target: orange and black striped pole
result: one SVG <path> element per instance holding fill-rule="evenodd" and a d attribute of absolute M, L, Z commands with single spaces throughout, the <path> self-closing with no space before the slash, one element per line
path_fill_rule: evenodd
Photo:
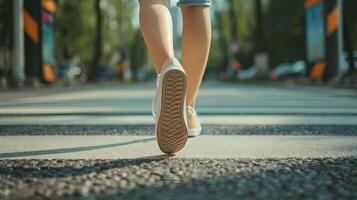
<path fill-rule="evenodd" d="M 333 80 L 331 79 L 337 78 L 340 72 L 340 61 L 342 60 L 341 56 L 343 56 L 343 31 L 342 26 L 343 28 L 342 21 L 342 0 L 325 0 L 325 22 L 326 20 L 325 39 L 326 49 L 325 53 L 326 63 L 326 67 L 325 72 L 323 78 L 326 81 Z"/>
<path fill-rule="evenodd" d="M 343 50 L 342 41 L 343 43 L 342 14 L 342 0 L 305 0 L 306 24 L 307 54 L 307 60 L 309 64 L 309 75 L 311 80 L 316 81 L 329 81 L 337 78 L 340 74 L 340 63 Z"/>
<path fill-rule="evenodd" d="M 46 83 L 51 83 L 55 81 L 55 75 L 54 70 L 56 62 L 55 59 L 55 55 L 54 28 L 54 16 L 56 9 L 56 5 L 54 0 L 42 0 L 42 44 L 43 42 L 42 49 L 42 80 Z"/>
<path fill-rule="evenodd" d="M 309 76 L 312 81 L 322 81 L 325 68 L 326 64 L 325 57 L 325 29 L 324 0 L 305 0 L 304 4 L 305 10 L 305 16 L 306 38 L 306 48 L 307 46 L 306 53 L 307 53 L 306 57 L 308 65 L 308 70 Z"/>
<path fill-rule="evenodd" d="M 42 48 L 41 25 L 41 11 L 42 13 L 41 4 L 41 0 L 25 0 L 24 2 L 23 17 L 24 21 L 25 43 L 25 64 L 26 82 L 32 86 L 37 85 L 42 78 L 41 70 L 42 62 Z"/>

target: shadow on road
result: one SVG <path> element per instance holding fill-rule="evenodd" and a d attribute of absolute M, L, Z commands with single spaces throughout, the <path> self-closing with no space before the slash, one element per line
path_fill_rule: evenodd
<path fill-rule="evenodd" d="M 0 158 L 14 158 L 18 157 L 37 156 L 42 155 L 61 154 L 78 152 L 95 150 L 102 149 L 118 147 L 125 146 L 138 143 L 143 143 L 157 140 L 153 136 L 152 138 L 135 140 L 127 142 L 109 144 L 101 145 L 88 146 L 82 147 L 64 148 L 56 149 L 42 150 L 28 151 L 16 152 L 0 153 Z"/>
<path fill-rule="evenodd" d="M 165 154 L 161 154 L 161 155 L 142 157 L 134 159 L 106 160 L 108 159 L 99 160 L 99 159 L 94 160 L 74 159 L 54 159 L 50 160 L 46 159 L 40 160 L 36 159 L 0 160 L 0 177 L 5 176 L 17 177 L 21 179 L 26 178 L 60 178 L 78 176 L 87 176 L 92 173 L 100 173 L 104 171 L 109 170 L 118 169 L 126 167 L 139 166 L 142 164 L 148 164 L 152 162 L 158 162 L 162 160 L 169 159 L 173 157 Z M 23 165 L 19 165 L 11 167 L 5 167 L 1 164 L 9 162 L 16 163 L 24 163 Z M 28 164 L 30 163 L 35 165 Z"/>

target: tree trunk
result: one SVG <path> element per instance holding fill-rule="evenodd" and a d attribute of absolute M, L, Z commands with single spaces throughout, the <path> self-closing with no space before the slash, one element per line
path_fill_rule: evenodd
<path fill-rule="evenodd" d="M 231 79 L 235 80 L 237 76 L 238 70 L 233 64 L 239 62 L 238 60 L 238 56 L 239 46 L 237 37 L 238 33 L 237 21 L 238 15 L 237 17 L 236 2 L 234 1 L 229 1 L 229 15 L 231 28 L 230 31 L 231 32 L 229 48 L 229 59 L 228 67 L 232 68 L 233 72 Z"/>
<path fill-rule="evenodd" d="M 256 27 L 255 44 L 255 53 L 260 53 L 264 52 L 263 32 L 262 21 L 262 9 L 261 0 L 255 0 L 255 11 Z"/>
<path fill-rule="evenodd" d="M 228 62 L 228 53 L 229 55 L 228 48 L 228 42 L 224 36 L 223 32 L 221 31 L 219 33 L 219 43 L 218 41 L 219 47 L 221 52 L 223 52 L 222 55 L 224 55 L 224 59 L 222 60 L 220 69 L 221 71 L 225 71 L 227 70 Z M 216 17 L 217 29 L 219 30 L 223 30 L 225 26 L 224 23 L 223 15 L 222 11 L 216 11 L 215 16 Z"/>
<path fill-rule="evenodd" d="M 231 26 L 231 41 L 235 41 L 237 40 L 236 36 L 237 38 L 237 22 L 236 24 L 237 18 L 237 14 L 235 9 L 235 5 L 234 1 L 229 1 L 229 15 Z"/>
<path fill-rule="evenodd" d="M 347 23 L 346 17 L 344 14 L 343 19 L 343 24 L 344 42 L 345 48 L 347 52 L 349 69 L 348 70 L 348 75 L 352 75 L 356 70 L 355 69 L 354 59 L 353 52 L 353 44 L 350 36 L 350 32 L 349 27 Z"/>
<path fill-rule="evenodd" d="M 95 45 L 93 59 L 89 74 L 88 80 L 91 82 L 93 82 L 97 80 L 99 72 L 99 66 L 101 57 L 102 49 L 102 14 L 100 6 L 100 0 L 95 0 L 94 7 L 95 7 L 96 21 L 96 26 Z"/>

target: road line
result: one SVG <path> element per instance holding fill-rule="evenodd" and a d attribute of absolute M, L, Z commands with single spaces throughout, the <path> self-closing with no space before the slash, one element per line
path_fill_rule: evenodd
<path fill-rule="evenodd" d="M 334 157 L 357 156 L 357 136 L 201 136 L 196 138 L 190 139 L 185 149 L 176 156 L 182 158 L 278 158 L 295 157 L 299 158 L 316 157 Z M 144 158 L 162 155 L 157 145 L 155 137 L 151 136 L 0 136 L 0 159 L 53 159 L 57 158 L 68 159 L 115 159 Z"/>
<path fill-rule="evenodd" d="M 336 116 L 324 115 L 319 116 L 303 115 L 201 115 L 200 119 L 203 124 L 237 125 L 296 125 L 300 124 L 313 125 L 357 125 L 357 117 L 353 115 Z M 21 116 L 5 117 L 0 117 L 0 125 L 28 125 L 32 124 L 55 125 L 84 125 L 93 124 L 102 125 L 106 124 L 127 125 L 143 124 L 147 125 L 154 124 L 154 121 L 151 115 L 106 116 L 84 115 L 79 115 L 59 116 L 53 115 L 55 116 L 33 116 L 25 117 Z"/>

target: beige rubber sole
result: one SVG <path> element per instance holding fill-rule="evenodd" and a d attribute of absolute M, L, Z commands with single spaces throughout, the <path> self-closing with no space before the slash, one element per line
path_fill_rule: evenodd
<path fill-rule="evenodd" d="M 157 122 L 156 129 L 157 137 L 159 146 L 162 152 L 169 154 L 173 154 L 177 152 L 182 149 L 185 145 L 187 141 L 188 135 L 188 130 L 184 118 L 184 108 L 186 88 L 186 76 L 183 71 L 177 70 L 173 70 L 168 72 L 167 72 L 163 78 L 162 88 L 161 105 L 160 114 Z"/>

